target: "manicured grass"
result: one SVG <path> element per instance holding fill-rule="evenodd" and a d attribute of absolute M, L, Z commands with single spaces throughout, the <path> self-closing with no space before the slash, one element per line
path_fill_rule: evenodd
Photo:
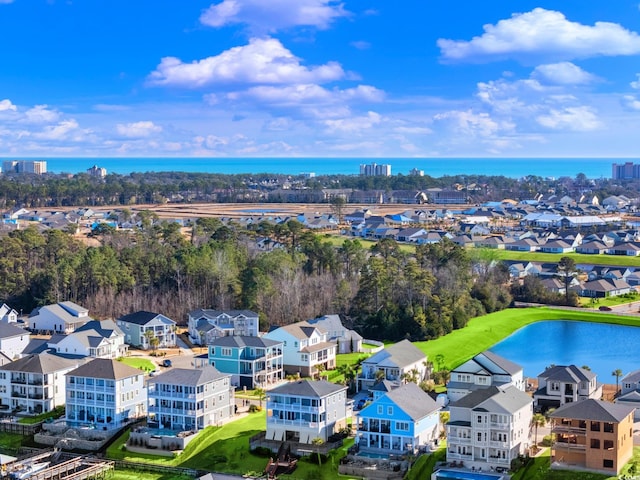
<path fill-rule="evenodd" d="M 611 477 L 605 474 L 594 473 L 568 470 L 554 470 L 550 469 L 549 448 L 539 456 L 536 457 L 525 467 L 521 469 L 512 476 L 512 480 L 573 480 L 577 479 L 584 480 L 614 480 L 619 477 Z"/>
<path fill-rule="evenodd" d="M 579 297 L 580 305 L 589 308 L 597 308 L 600 306 L 612 306 L 619 305 L 636 301 L 640 300 L 640 294 L 633 292 L 631 293 L 613 297 L 599 298 L 595 299 L 586 297 Z"/>
<path fill-rule="evenodd" d="M 23 417 L 19 419 L 19 423 L 26 424 L 33 424 L 41 422 L 51 418 L 55 419 L 61 417 L 65 412 L 64 406 L 60 406 L 53 409 L 55 410 L 31 417 Z"/>
<path fill-rule="evenodd" d="M 147 359 L 132 357 L 122 357 L 117 360 L 128 365 L 137 368 L 146 372 L 156 371 L 157 367 L 154 363 Z"/>
<path fill-rule="evenodd" d="M 437 355 L 444 355 L 444 363 L 448 369 L 454 368 L 481 352 L 489 348 L 520 328 L 538 321 L 549 320 L 570 320 L 617 324 L 635 326 L 640 326 L 640 318 L 614 315 L 609 313 L 555 309 L 546 307 L 521 308 L 513 308 L 471 319 L 466 327 L 434 340 L 413 343 L 426 354 L 431 361 L 435 361 Z"/>
<path fill-rule="evenodd" d="M 416 480 L 429 479 L 434 471 L 436 463 L 446 460 L 446 448 L 440 448 L 434 453 L 427 455 L 421 455 L 404 477 L 404 480 Z"/>
<path fill-rule="evenodd" d="M 496 249 L 496 258 L 500 260 L 507 260 L 530 261 L 540 262 L 557 263 L 561 257 L 566 256 L 574 259 L 577 264 L 611 265 L 622 266 L 638 266 L 638 257 L 611 255 L 594 255 L 574 253 L 567 253 L 559 254 L 535 252 L 520 252 Z"/>
<path fill-rule="evenodd" d="M 192 480 L 192 477 L 183 475 L 162 473 L 141 472 L 133 470 L 122 470 L 118 469 L 109 474 L 109 480 Z"/>
<path fill-rule="evenodd" d="M 17 434 L 5 432 L 0 432 L 0 451 L 9 454 L 15 455 L 20 447 L 21 447 L 23 442 L 27 437 Z"/>

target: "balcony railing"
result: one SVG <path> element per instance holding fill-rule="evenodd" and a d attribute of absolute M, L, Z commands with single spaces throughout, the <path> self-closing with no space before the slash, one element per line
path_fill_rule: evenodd
<path fill-rule="evenodd" d="M 460 437 L 454 436 L 452 437 L 448 437 L 448 441 L 449 443 L 462 444 L 471 444 L 472 440 L 471 437 Z"/>
<path fill-rule="evenodd" d="M 508 448 L 509 446 L 508 442 L 504 441 L 492 440 L 490 441 L 490 445 L 491 447 L 502 448 Z"/>
<path fill-rule="evenodd" d="M 557 424 L 552 428 L 553 433 L 563 433 L 579 435 L 586 435 L 587 428 L 582 428 L 566 425 Z"/>
<path fill-rule="evenodd" d="M 11 379 L 11 383 L 18 384 L 26 384 L 27 382 L 26 378 L 24 377 L 12 377 Z"/>
<path fill-rule="evenodd" d="M 558 449 L 571 450 L 577 450 L 582 451 L 586 450 L 586 445 L 584 444 L 573 443 L 557 441 L 554 444 L 554 448 Z"/>

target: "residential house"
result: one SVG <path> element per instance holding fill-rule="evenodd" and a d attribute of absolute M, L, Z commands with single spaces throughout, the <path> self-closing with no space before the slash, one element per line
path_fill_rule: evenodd
<path fill-rule="evenodd" d="M 634 256 L 640 256 L 640 242 L 622 242 L 624 243 L 619 243 L 609 248 L 606 253 L 611 255 Z"/>
<path fill-rule="evenodd" d="M 294 382 L 288 382 L 269 391 L 267 397 L 266 440 L 291 441 L 311 445 L 314 439 L 319 438 L 326 442 L 334 434 L 346 427 L 347 417 L 347 387 L 322 380 L 318 381 L 303 380 Z"/>
<path fill-rule="evenodd" d="M 125 343 L 125 335 L 113 320 L 102 320 L 104 321 L 92 320 L 68 335 L 60 334 L 53 335 L 48 342 L 48 347 L 54 349 L 57 354 L 76 355 L 86 357 L 115 359 L 126 355 L 128 347 Z"/>
<path fill-rule="evenodd" d="M 551 413 L 551 430 L 555 437 L 551 450 L 551 466 L 564 469 L 585 469 L 615 476 L 619 474 L 622 466 L 630 460 L 633 454 L 634 432 L 633 407 L 592 399 L 585 399 L 574 403 L 567 403 Z"/>
<path fill-rule="evenodd" d="M 3 303 L 0 307 L 0 322 L 5 323 L 16 323 L 18 319 L 18 312 L 7 305 Z"/>
<path fill-rule="evenodd" d="M 529 436 L 531 420 L 533 414 L 531 397 L 517 387 L 510 385 L 504 388 L 494 386 L 473 391 L 455 402 L 449 404 L 450 419 L 447 425 L 447 462 L 456 461 L 468 468 L 481 469 L 487 471 L 494 469 L 501 471 L 510 469 L 512 460 L 526 453 L 530 443 Z"/>
<path fill-rule="evenodd" d="M 129 421 L 146 415 L 146 388 L 144 384 L 144 375 L 142 371 L 113 359 L 101 358 L 96 358 L 66 374 L 66 405 L 65 410 L 67 423 L 74 426 L 89 424 L 101 429 L 118 427 Z"/>
<path fill-rule="evenodd" d="M 565 253 L 572 252 L 576 249 L 569 241 L 562 239 L 556 239 L 554 240 L 548 240 L 545 244 L 540 246 L 539 251 L 546 253 Z"/>
<path fill-rule="evenodd" d="M 447 394 L 450 402 L 455 402 L 473 391 L 494 386 L 502 387 L 511 384 L 520 390 L 525 391 L 525 385 L 522 367 L 490 351 L 486 350 L 451 371 L 450 380 L 447 385 Z"/>
<path fill-rule="evenodd" d="M 29 343 L 30 339 L 30 333 L 12 323 L 8 323 L 0 322 L 0 365 L 3 365 L 12 361 L 20 357 L 20 356 Z"/>
<path fill-rule="evenodd" d="M 230 383 L 230 375 L 219 372 L 215 367 L 208 365 L 198 369 L 172 368 L 155 377 L 150 378 L 147 384 L 148 407 L 148 424 L 158 428 L 179 431 L 201 430 L 210 425 L 220 425 L 232 419 L 235 412 L 235 401 L 234 390 Z"/>
<path fill-rule="evenodd" d="M 438 438 L 440 431 L 439 413 L 441 408 L 430 396 L 414 383 L 408 383 L 392 390 L 376 399 L 370 404 L 364 407 L 359 414 L 358 428 L 356 437 L 360 450 L 378 453 L 397 454 L 415 453 L 421 446 L 429 444 Z"/>
<path fill-rule="evenodd" d="M 258 336 L 259 328 L 259 315 L 253 311 L 247 310 L 226 310 L 198 309 L 188 313 L 188 326 L 190 339 L 194 344 L 201 345 L 209 344 L 215 339 L 221 337 L 230 335 L 251 336 Z"/>
<path fill-rule="evenodd" d="M 603 254 L 607 252 L 610 246 L 601 241 L 597 240 L 593 240 L 582 244 L 575 249 L 576 253 L 585 254 Z"/>
<path fill-rule="evenodd" d="M 328 340 L 327 332 L 304 321 L 276 328 L 265 334 L 263 338 L 283 342 L 283 359 L 285 374 L 298 374 L 304 377 L 311 377 L 315 375 L 321 370 L 330 370 L 335 368 L 337 344 Z"/>
<path fill-rule="evenodd" d="M 307 323 L 327 332 L 327 341 L 337 343 L 338 347 L 338 353 L 342 354 L 347 353 L 353 353 L 362 351 L 362 345 L 363 337 L 355 331 L 348 329 L 343 325 L 339 315 L 338 314 L 327 315 L 310 320 L 307 320 Z"/>
<path fill-rule="evenodd" d="M 28 321 L 30 329 L 35 332 L 71 333 L 84 324 L 92 320 L 88 313 L 87 309 L 69 301 L 49 305 L 36 308 L 30 313 Z"/>
<path fill-rule="evenodd" d="M 126 336 L 125 340 L 127 344 L 145 349 L 153 347 L 153 338 L 157 338 L 157 347 L 163 348 L 176 346 L 176 322 L 161 314 L 145 311 L 139 311 L 121 317 L 117 320 L 117 324 Z"/>
<path fill-rule="evenodd" d="M 80 361 L 63 358 L 45 353 L 26 356 L 7 364 L 0 366 L 0 398 L 2 405 L 6 408 L 26 414 L 35 415 L 50 411 L 59 406 L 64 405 L 65 401 L 65 388 L 64 375 L 78 366 Z"/>
<path fill-rule="evenodd" d="M 621 390 L 619 396 L 615 399 L 615 403 L 630 406 L 636 408 L 634 415 L 634 421 L 640 421 L 640 370 L 635 370 L 624 376 L 620 381 Z"/>
<path fill-rule="evenodd" d="M 536 407 L 543 410 L 550 408 L 557 408 L 565 404 L 589 398 L 594 399 L 600 399 L 602 396 L 602 385 L 598 384 L 596 374 L 583 368 L 572 365 L 567 366 L 553 366 L 549 367 L 543 372 L 538 375 L 538 388 L 533 397 Z"/>
<path fill-rule="evenodd" d="M 623 295 L 631 292 L 632 288 L 625 280 L 612 278 L 601 278 L 601 279 L 585 282 L 580 289 L 580 296 L 595 298 L 602 298 Z"/>
<path fill-rule="evenodd" d="M 265 389 L 279 383 L 283 380 L 283 342 L 255 336 L 224 336 L 213 340 L 208 349 L 208 361 L 210 365 L 215 366 L 221 373 L 231 374 L 231 384 L 236 387 L 244 387 L 251 389 L 259 387 Z"/>
<path fill-rule="evenodd" d="M 409 228 L 404 228 L 399 231 L 396 235 L 396 240 L 400 242 L 413 242 L 413 243 L 417 242 L 419 237 L 427 234 L 427 232 L 424 228 L 416 227 Z"/>
<path fill-rule="evenodd" d="M 357 380 L 359 388 L 363 390 L 367 390 L 372 387 L 377 380 L 385 379 L 399 384 L 410 376 L 418 383 L 428 377 L 427 360 L 426 355 L 408 340 L 403 340 L 380 351 L 365 360 L 362 364 L 362 370 L 360 375 Z"/>

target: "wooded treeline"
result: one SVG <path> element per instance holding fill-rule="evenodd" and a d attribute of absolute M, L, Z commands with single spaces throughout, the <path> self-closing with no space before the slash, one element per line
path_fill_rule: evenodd
<path fill-rule="evenodd" d="M 508 291 L 506 270 L 490 258 L 490 252 L 476 256 L 448 241 L 416 247 L 416 254 L 410 253 L 393 240 L 383 239 L 369 251 L 356 239 L 347 239 L 336 244 L 335 240 L 306 231 L 295 219 L 276 227 L 264 221 L 249 231 L 222 224 L 218 219 L 207 218 L 196 221 L 191 237 L 185 237 L 175 222 L 145 223 L 139 231 L 127 234 L 106 229 L 98 236 L 99 246 L 90 246 L 66 232 L 55 230 L 39 233 L 34 227 L 14 231 L 0 239 L 0 300 L 25 313 L 40 305 L 69 300 L 87 307 L 94 318 L 114 318 L 138 310 L 156 311 L 184 324 L 189 311 L 199 308 L 229 309 L 234 308 L 250 309 L 260 313 L 263 329 L 269 324 L 282 325 L 331 313 L 340 313 L 368 338 L 395 340 L 406 338 L 417 340 L 434 338 L 464 326 L 470 317 L 506 307 L 512 301 Z M 287 246 L 269 251 L 259 251 L 255 235 L 266 235 Z"/>

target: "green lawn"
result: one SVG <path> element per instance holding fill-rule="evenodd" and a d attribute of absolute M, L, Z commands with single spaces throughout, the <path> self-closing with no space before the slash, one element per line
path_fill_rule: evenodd
<path fill-rule="evenodd" d="M 640 300 L 640 295 L 636 292 L 630 293 L 618 296 L 602 298 L 597 298 L 579 297 L 580 303 L 581 306 L 589 308 L 597 308 L 601 306 L 612 306 L 619 305 L 636 301 Z"/>
<path fill-rule="evenodd" d="M 15 455 L 20 447 L 22 446 L 23 441 L 25 441 L 27 437 L 17 434 L 5 432 L 0 432 L 0 452 L 6 454 Z"/>
<path fill-rule="evenodd" d="M 607 313 L 573 311 L 541 307 L 519 309 L 513 308 L 471 319 L 466 327 L 434 340 L 413 343 L 426 354 L 431 361 L 435 361 L 437 355 L 444 355 L 444 363 L 448 369 L 454 368 L 481 352 L 489 348 L 520 328 L 538 321 L 549 320 L 573 320 L 636 326 L 640 326 L 640 318 L 618 316 Z"/>
<path fill-rule="evenodd" d="M 192 477 L 183 475 L 162 473 L 141 472 L 133 470 L 124 470 L 116 469 L 108 476 L 109 480 L 192 480 Z"/>
<path fill-rule="evenodd" d="M 156 370 L 157 366 L 152 362 L 150 360 L 141 358 L 133 357 L 122 357 L 117 360 L 123 363 L 132 367 L 137 368 L 146 372 L 150 372 Z"/>

